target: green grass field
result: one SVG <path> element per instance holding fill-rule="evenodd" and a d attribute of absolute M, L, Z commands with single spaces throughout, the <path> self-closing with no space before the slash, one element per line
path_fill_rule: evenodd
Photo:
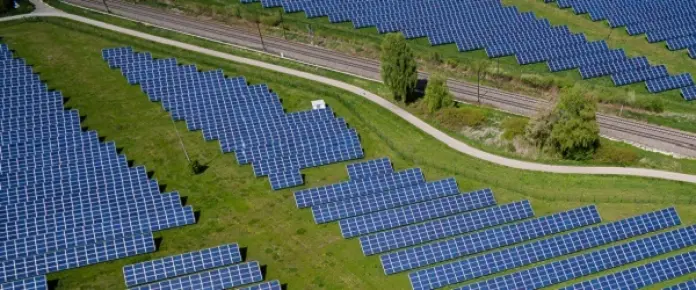
<path fill-rule="evenodd" d="M 250 166 L 238 166 L 233 155 L 221 155 L 217 142 L 203 142 L 200 132 L 186 132 L 184 123 L 177 124 L 189 153 L 210 167 L 203 175 L 190 175 L 173 127 L 166 113 L 155 103 L 151 103 L 138 87 L 128 85 L 118 71 L 108 69 L 100 54 L 102 48 L 129 45 L 139 50 L 152 52 L 157 56 L 177 57 L 182 63 L 196 63 L 202 69 L 221 68 L 230 76 L 244 76 L 252 83 L 266 83 L 281 96 L 288 111 L 309 109 L 309 100 L 323 99 L 360 134 L 367 158 L 390 156 L 397 169 L 420 166 L 429 180 L 455 176 L 462 191 L 492 187 L 499 203 L 524 199 L 530 199 L 538 216 L 593 203 L 598 205 L 604 220 L 609 221 L 672 205 L 676 206 L 685 225 L 696 222 L 696 205 L 692 201 L 696 185 L 638 178 L 560 175 L 520 171 L 496 166 L 455 152 L 383 109 L 357 96 L 300 79 L 171 48 L 62 20 L 51 19 L 46 21 L 4 23 L 0 28 L 3 40 L 25 58 L 51 87 L 62 91 L 69 101 L 66 105 L 77 109 L 86 117 L 84 125 L 117 144 L 129 158 L 153 171 L 156 179 L 170 191 L 175 190 L 188 197 L 187 202 L 202 213 L 198 224 L 157 233 L 163 240 L 160 250 L 155 253 L 53 274 L 48 278 L 59 279 L 58 289 L 123 289 L 121 267 L 126 264 L 232 242 L 248 248 L 248 260 L 257 260 L 268 267 L 267 279 L 279 279 L 293 289 L 409 289 L 407 275 L 384 276 L 377 257 L 366 258 L 362 255 L 357 240 L 342 240 L 337 224 L 316 226 L 309 211 L 295 209 L 292 190 L 272 192 L 266 179 L 254 179 Z M 343 163 L 306 170 L 306 188 L 335 182 L 347 178 Z M 691 275 L 679 279 L 695 278 Z"/>

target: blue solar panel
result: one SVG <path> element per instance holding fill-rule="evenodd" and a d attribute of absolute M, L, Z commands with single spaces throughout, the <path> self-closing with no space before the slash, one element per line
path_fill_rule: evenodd
<path fill-rule="evenodd" d="M 26 278 L 67 269 L 75 268 L 93 264 L 156 251 L 153 236 L 149 234 L 136 234 L 119 239 L 102 241 L 98 243 L 85 246 L 64 249 L 41 255 L 11 260 L 7 260 L 0 262 L 0 283 Z"/>
<path fill-rule="evenodd" d="M 668 72 L 665 66 L 661 65 L 659 66 L 654 66 L 637 70 L 633 70 L 616 73 L 611 76 L 612 80 L 616 86 L 620 86 L 647 80 L 655 79 L 663 77 L 668 76 Z"/>
<path fill-rule="evenodd" d="M 586 79 L 608 75 L 619 72 L 639 69 L 646 68 L 650 65 L 646 57 L 638 57 L 636 58 L 626 59 L 608 63 L 604 63 L 582 66 L 578 69 L 583 79 Z"/>
<path fill-rule="evenodd" d="M 228 244 L 216 247 L 158 259 L 125 266 L 123 270 L 125 282 L 127 287 L 154 282 L 180 276 L 229 265 L 243 261 L 238 244 Z"/>
<path fill-rule="evenodd" d="M 380 176 L 374 176 L 369 178 L 344 182 L 320 187 L 301 190 L 294 193 L 297 206 L 303 208 L 325 203 L 333 202 L 362 195 L 367 195 L 381 191 L 390 190 L 425 182 L 422 172 L 418 167 L 414 169 L 409 169 L 393 173 Z"/>
<path fill-rule="evenodd" d="M 476 283 L 459 288 L 459 290 L 488 288 L 492 287 L 510 289 L 538 289 L 623 265 L 691 246 L 696 245 L 696 225 L 660 234 L 619 245 L 543 265 Z M 577 265 L 586 265 L 586 267 L 577 267 Z"/>
<path fill-rule="evenodd" d="M 329 222 L 372 212 L 391 208 L 399 206 L 446 196 L 454 195 L 459 193 L 456 182 L 453 177 L 448 179 L 420 184 L 410 187 L 405 187 L 381 193 L 353 198 L 332 203 L 327 203 L 313 206 L 312 211 L 314 219 L 317 224 Z"/>
<path fill-rule="evenodd" d="M 48 289 L 46 276 L 37 276 L 29 278 L 20 280 L 16 280 L 11 282 L 0 284 L 0 289 L 5 290 L 44 290 Z"/>
<path fill-rule="evenodd" d="M 386 157 L 357 163 L 348 164 L 346 167 L 348 175 L 351 180 L 355 180 L 360 179 L 371 176 L 387 174 L 393 171 L 390 159 Z"/>
<path fill-rule="evenodd" d="M 691 86 L 683 88 L 680 91 L 682 96 L 685 100 L 690 101 L 696 99 L 696 86 Z"/>
<path fill-rule="evenodd" d="M 658 283 L 691 273 L 696 271 L 696 252 L 690 252 L 678 255 L 611 274 L 562 288 L 562 290 L 581 289 L 627 289 L 625 290 L 640 289 Z"/>
<path fill-rule="evenodd" d="M 263 279 L 260 267 L 258 262 L 253 261 L 247 263 L 239 264 L 213 270 L 175 278 L 154 283 L 131 288 L 131 290 L 177 289 L 203 289 L 207 290 L 220 289 L 226 289 L 262 281 Z"/>
<path fill-rule="evenodd" d="M 470 212 L 467 212 L 418 224 L 408 226 L 360 237 L 361 246 L 364 254 L 369 255 L 381 253 L 391 250 L 416 245 L 426 242 L 474 231 L 531 217 L 534 215 L 531 207 L 528 203 L 518 202 Z"/>
<path fill-rule="evenodd" d="M 568 58 L 553 59 L 549 60 L 547 64 L 550 71 L 556 72 L 580 67 L 590 65 L 601 63 L 609 63 L 622 60 L 626 58 L 623 48 L 618 50 L 610 50 L 580 55 Z"/>
<path fill-rule="evenodd" d="M 339 224 L 344 238 L 348 238 L 406 225 L 446 216 L 488 206 L 495 205 L 495 201 L 491 189 L 485 189 L 465 194 L 455 195 L 421 203 L 412 204 L 406 206 L 340 220 Z"/>
<path fill-rule="evenodd" d="M 688 54 L 692 59 L 696 59 L 696 46 L 692 46 L 688 48 Z"/>
<path fill-rule="evenodd" d="M 304 180 L 302 175 L 299 170 L 300 169 L 294 170 L 290 169 L 282 172 L 277 172 L 269 174 L 269 181 L 273 190 L 276 190 L 298 186 L 303 184 Z"/>
<path fill-rule="evenodd" d="M 283 288 L 278 280 L 273 280 L 271 281 L 270 281 L 246 287 L 239 288 L 238 290 L 280 290 Z"/>
<path fill-rule="evenodd" d="M 546 50 L 537 50 L 522 52 L 516 55 L 517 60 L 519 64 L 529 64 L 557 58 L 565 58 L 577 55 L 586 54 L 594 52 L 599 52 L 608 50 L 607 44 L 603 40 L 580 45 L 576 44 L 572 44 L 567 46 L 553 48 Z"/>
<path fill-rule="evenodd" d="M 474 233 L 467 235 L 410 248 L 382 255 L 380 258 L 386 274 L 391 274 L 441 262 L 465 256 L 538 238 L 601 222 L 601 218 L 595 206 L 587 206 L 576 209 L 530 220 Z"/>
<path fill-rule="evenodd" d="M 676 285 L 665 288 L 662 290 L 691 290 L 696 289 L 696 280 L 692 280 L 684 282 L 683 282 Z"/>
<path fill-rule="evenodd" d="M 465 281 L 546 260 L 560 256 L 611 243 L 680 224 L 679 219 L 674 208 L 663 210 L 642 215 L 619 221 L 565 234 L 486 254 L 410 273 L 409 276 L 414 289 L 431 289 Z M 527 287 L 519 286 L 512 289 L 527 289 Z"/>
<path fill-rule="evenodd" d="M 646 85 L 649 92 L 653 93 L 657 93 L 669 90 L 676 89 L 684 87 L 693 86 L 694 82 L 692 76 L 688 73 L 678 75 L 665 77 L 665 78 L 654 79 L 646 81 Z"/>

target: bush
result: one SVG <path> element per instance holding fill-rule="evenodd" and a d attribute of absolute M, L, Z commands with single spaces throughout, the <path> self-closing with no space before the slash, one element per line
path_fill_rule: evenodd
<path fill-rule="evenodd" d="M 536 74 L 523 74 L 519 77 L 522 83 L 537 89 L 549 89 L 557 84 L 554 78 L 547 77 L 543 77 Z"/>
<path fill-rule="evenodd" d="M 236 6 L 232 6 L 234 7 L 230 7 L 226 8 L 226 13 L 236 18 L 242 18 L 242 15 L 240 7 Z"/>
<path fill-rule="evenodd" d="M 529 119 L 525 118 L 511 117 L 507 117 L 502 123 L 502 127 L 504 131 L 502 137 L 507 140 L 512 140 L 518 136 L 523 136 L 525 133 L 525 129 L 529 123 Z"/>
<path fill-rule="evenodd" d="M 659 113 L 664 111 L 664 102 L 662 98 L 655 96 L 646 96 L 648 97 L 637 98 L 635 104 L 636 107 L 646 110 L 654 112 Z"/>
<path fill-rule="evenodd" d="M 444 128 L 455 131 L 460 130 L 464 127 L 475 127 L 482 124 L 487 119 L 481 110 L 474 108 L 457 108 L 451 107 L 449 108 L 444 108 L 437 112 L 436 119 Z"/>
<path fill-rule="evenodd" d="M 453 58 L 447 58 L 445 61 L 445 63 L 448 67 L 453 68 L 453 69 L 458 67 L 459 65 L 459 61 Z"/>
<path fill-rule="evenodd" d="M 453 106 L 453 100 L 446 83 L 447 79 L 443 76 L 439 75 L 432 75 L 429 79 L 425 92 L 425 96 L 424 101 L 427 107 L 428 113 L 432 113 L 443 108 L 445 108 Z"/>
<path fill-rule="evenodd" d="M 260 17 L 260 21 L 263 25 L 270 26 L 276 26 L 280 25 L 282 18 L 280 14 L 279 13 L 275 13 L 270 15 Z"/>
<path fill-rule="evenodd" d="M 623 166 L 634 164 L 639 158 L 638 154 L 631 148 L 609 144 L 610 145 L 605 144 L 599 148 L 596 152 L 594 156 L 594 160 L 613 164 L 617 164 Z"/>
<path fill-rule="evenodd" d="M 442 59 L 440 55 L 437 51 L 432 51 L 431 49 L 426 55 L 426 61 L 432 64 L 438 65 L 442 64 Z"/>

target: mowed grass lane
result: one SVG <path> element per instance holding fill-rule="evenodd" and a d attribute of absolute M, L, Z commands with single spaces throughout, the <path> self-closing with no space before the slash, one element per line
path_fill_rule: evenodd
<path fill-rule="evenodd" d="M 558 175 L 519 171 L 492 165 L 451 150 L 385 110 L 355 95 L 290 76 L 270 72 L 156 44 L 59 19 L 50 19 L 45 21 L 4 23 L 0 28 L 3 40 L 25 58 L 51 87 L 62 91 L 69 100 L 65 106 L 77 109 L 86 117 L 83 125 L 116 142 L 128 158 L 154 172 L 154 177 L 170 191 L 175 190 L 188 197 L 187 202 L 201 213 L 198 224 L 157 233 L 162 239 L 161 249 L 155 253 L 53 274 L 50 278 L 59 280 L 58 289 L 123 289 L 122 265 L 236 241 L 248 249 L 248 260 L 257 260 L 268 266 L 268 279 L 279 279 L 294 289 L 406 289 L 410 287 L 406 274 L 384 277 L 377 257 L 364 258 L 356 240 L 342 240 L 337 224 L 316 226 L 309 211 L 296 209 L 291 190 L 271 192 L 266 178 L 254 179 L 251 166 L 238 166 L 232 154 L 221 155 L 218 142 L 204 142 L 200 132 L 187 132 L 183 123 L 176 125 L 191 156 L 211 167 L 203 174 L 194 176 L 189 173 L 186 160 L 169 117 L 159 104 L 150 102 L 137 86 L 129 86 L 118 70 L 110 70 L 101 57 L 101 48 L 129 45 L 140 51 L 149 51 L 160 57 L 177 57 L 182 63 L 195 63 L 202 69 L 222 68 L 230 76 L 245 76 L 250 83 L 265 83 L 281 96 L 287 111 L 309 110 L 311 100 L 323 99 L 360 134 L 368 158 L 389 156 L 398 170 L 416 166 L 423 168 L 429 181 L 454 175 L 463 191 L 491 186 L 499 203 L 530 198 L 538 216 L 596 202 L 605 220 L 613 220 L 668 206 L 678 199 L 685 203 L 677 206 L 684 223 L 693 223 L 696 219 L 696 207 L 687 202 L 696 189 L 695 185 L 637 178 Z M 305 170 L 307 188 L 347 179 L 344 167 L 346 163 Z M 656 195 L 666 201 L 646 204 L 640 200 L 657 200 Z"/>

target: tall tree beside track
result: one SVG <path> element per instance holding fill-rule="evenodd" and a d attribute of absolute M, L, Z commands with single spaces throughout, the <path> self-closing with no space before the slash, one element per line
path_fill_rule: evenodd
<path fill-rule="evenodd" d="M 417 64 L 413 52 L 407 45 L 406 40 L 402 34 L 390 34 L 386 36 L 381 45 L 381 73 L 382 79 L 388 88 L 390 89 L 395 100 L 405 102 L 416 86 L 418 80 L 417 71 Z"/>
<path fill-rule="evenodd" d="M 449 90 L 446 83 L 446 78 L 442 76 L 438 75 L 434 75 L 429 78 L 425 93 L 425 97 L 424 101 L 426 105 L 429 112 L 432 113 L 442 108 L 451 107 L 453 104 L 453 100 Z"/>
<path fill-rule="evenodd" d="M 548 111 L 533 119 L 527 127 L 527 137 L 534 143 L 542 147 L 549 146 L 553 150 L 559 153 L 566 159 L 580 160 L 589 159 L 600 145 L 599 129 L 596 119 L 596 109 L 597 103 L 595 98 L 586 94 L 582 88 L 577 86 L 563 91 L 553 111 Z"/>

